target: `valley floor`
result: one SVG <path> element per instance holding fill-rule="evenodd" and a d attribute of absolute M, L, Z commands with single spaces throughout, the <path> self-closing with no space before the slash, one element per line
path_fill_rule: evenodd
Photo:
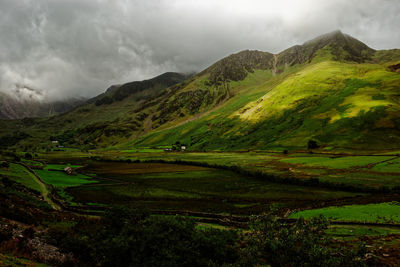
<path fill-rule="evenodd" d="M 179 216 L 195 219 L 200 227 L 246 229 L 251 216 L 273 211 L 285 222 L 300 217 L 311 218 L 323 214 L 332 224 L 326 233 L 343 242 L 367 242 L 370 252 L 384 262 L 399 262 L 400 220 L 397 215 L 400 211 L 400 157 L 398 152 L 364 153 L 335 152 L 325 153 L 301 151 L 286 153 L 272 151 L 254 152 L 164 152 L 159 150 L 147 149 L 124 151 L 99 151 L 81 152 L 73 150 L 42 153 L 38 153 L 33 160 L 22 159 L 22 162 L 12 162 L 9 168 L 0 168 L 0 174 L 39 193 L 50 209 L 60 209 L 73 214 L 81 214 L 85 216 L 100 215 L 110 206 L 126 206 L 149 209 L 153 214 L 160 214 L 164 216 Z M 74 170 L 75 175 L 68 175 L 63 170 L 67 166 Z"/>

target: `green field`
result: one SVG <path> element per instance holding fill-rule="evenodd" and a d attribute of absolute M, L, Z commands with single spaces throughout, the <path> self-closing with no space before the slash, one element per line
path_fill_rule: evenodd
<path fill-rule="evenodd" d="M 380 223 L 400 223 L 400 204 L 397 202 L 393 202 L 389 203 L 372 204 L 362 205 L 353 205 L 338 207 L 330 207 L 319 209 L 310 210 L 306 210 L 294 213 L 290 215 L 290 218 L 297 218 L 301 217 L 307 218 L 316 217 L 322 215 L 330 220 L 343 221 L 365 222 Z"/>
<path fill-rule="evenodd" d="M 282 206 L 297 206 L 306 205 L 317 200 L 325 200 L 345 198 L 354 196 L 358 194 L 307 187 L 272 183 L 258 179 L 242 176 L 231 171 L 193 166 L 157 163 L 133 163 L 104 162 L 100 163 L 91 163 L 81 171 L 96 174 L 96 179 L 100 183 L 92 185 L 84 185 L 67 188 L 65 192 L 74 197 L 75 202 L 90 203 L 113 204 L 144 205 L 156 209 L 173 209 L 218 212 L 226 212 L 252 214 L 252 212 L 261 213 L 271 205 L 278 203 Z"/>
<path fill-rule="evenodd" d="M 393 173 L 400 173 L 400 158 L 396 158 L 396 159 L 391 160 L 381 163 L 375 165 L 372 169 L 374 171 L 384 172 Z"/>
<path fill-rule="evenodd" d="M 68 175 L 61 170 L 67 165 L 60 165 L 52 164 L 47 166 L 42 170 L 36 170 L 36 173 L 42 178 L 45 183 L 50 184 L 58 188 L 64 188 L 74 186 L 78 186 L 84 184 L 94 183 L 97 182 L 90 177 L 85 175 L 80 174 L 74 175 Z M 52 171 L 48 169 L 55 169 L 59 171 Z"/>
<path fill-rule="evenodd" d="M 91 154 L 85 153 L 68 153 L 62 152 L 44 153 L 40 155 L 45 159 L 57 162 L 74 162 L 78 164 L 89 161 L 89 157 L 97 157 L 109 160 L 138 160 L 145 161 L 152 160 L 196 162 L 222 166 L 238 166 L 243 169 L 251 171 L 260 171 L 267 174 L 271 174 L 283 177 L 288 177 L 297 178 L 301 180 L 312 178 L 316 178 L 322 181 L 334 183 L 340 183 L 357 187 L 378 188 L 384 186 L 391 188 L 400 186 L 400 181 L 399 177 L 400 169 L 399 159 L 384 152 L 374 156 L 352 155 L 341 155 L 311 154 L 300 151 L 290 153 L 286 155 L 281 152 L 269 151 L 231 152 L 147 152 L 140 153 L 132 152 L 123 152 L 116 150 L 104 150 L 102 151 L 92 151 Z M 367 154 L 372 152 L 365 151 Z"/>
<path fill-rule="evenodd" d="M 287 163 L 296 164 L 300 164 L 308 166 L 317 167 L 322 167 L 338 169 L 344 169 L 358 167 L 364 167 L 370 164 L 375 164 L 375 163 L 392 159 L 394 157 L 386 156 L 362 156 L 340 157 L 318 156 L 309 156 L 305 157 L 296 157 L 284 159 L 280 160 Z"/>
<path fill-rule="evenodd" d="M 24 167 L 22 165 L 11 163 L 9 168 L 1 168 L 0 166 L 0 174 L 4 175 L 8 178 L 25 186 L 36 191 L 41 192 L 42 192 L 42 188 L 41 188 L 39 183 L 36 181 L 36 177 Z"/>

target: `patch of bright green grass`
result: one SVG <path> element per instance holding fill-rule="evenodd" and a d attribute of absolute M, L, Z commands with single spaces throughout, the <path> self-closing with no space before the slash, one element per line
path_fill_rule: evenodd
<path fill-rule="evenodd" d="M 308 218 L 316 217 L 322 215 L 330 220 L 343 221 L 347 221 L 381 223 L 400 223 L 400 204 L 397 202 L 393 202 L 389 203 L 372 204 L 362 205 L 353 205 L 338 207 L 330 207 L 319 209 L 310 210 L 306 210 L 294 213 L 289 216 L 291 218 L 297 218 L 301 217 Z"/>
<path fill-rule="evenodd" d="M 64 165 L 58 165 L 51 164 L 53 165 L 49 165 L 43 170 L 37 170 L 36 172 L 43 180 L 43 181 L 56 187 L 57 188 L 64 188 L 74 186 L 78 186 L 84 184 L 96 183 L 97 181 L 94 180 L 90 177 L 82 174 L 72 175 L 68 175 L 66 174 L 62 171 L 49 171 L 48 168 L 52 169 L 53 168 L 58 169 L 62 169 L 66 166 Z"/>

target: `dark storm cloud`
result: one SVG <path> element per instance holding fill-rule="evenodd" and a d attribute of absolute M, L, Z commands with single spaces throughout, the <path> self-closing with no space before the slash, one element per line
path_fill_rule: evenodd
<path fill-rule="evenodd" d="M 376 49 L 400 48 L 400 34 L 398 30 L 400 23 L 400 0 L 342 0 L 324 1 L 318 0 L 242 1 L 228 0 L 220 1 L 160 0 L 156 1 L 56 0 L 0 0 L 0 90 L 6 92 L 25 92 L 20 88 L 33 88 L 38 91 L 37 97 L 52 99 L 80 96 L 92 96 L 101 92 L 111 84 L 143 79 L 152 77 L 166 71 L 177 71 L 184 72 L 199 71 L 226 55 L 245 49 L 256 49 L 276 53 L 292 45 L 301 43 L 320 34 L 339 29 L 357 38 Z M 32 90 L 24 90 L 31 94 Z"/>

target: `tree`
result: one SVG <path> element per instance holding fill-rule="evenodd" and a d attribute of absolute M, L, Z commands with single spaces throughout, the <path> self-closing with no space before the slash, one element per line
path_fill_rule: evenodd
<path fill-rule="evenodd" d="M 1 164 L 1 167 L 8 168 L 9 168 L 9 163 L 7 161 L 3 161 Z"/>
<path fill-rule="evenodd" d="M 319 147 L 316 141 L 314 140 L 309 140 L 308 143 L 308 149 L 317 149 Z"/>

